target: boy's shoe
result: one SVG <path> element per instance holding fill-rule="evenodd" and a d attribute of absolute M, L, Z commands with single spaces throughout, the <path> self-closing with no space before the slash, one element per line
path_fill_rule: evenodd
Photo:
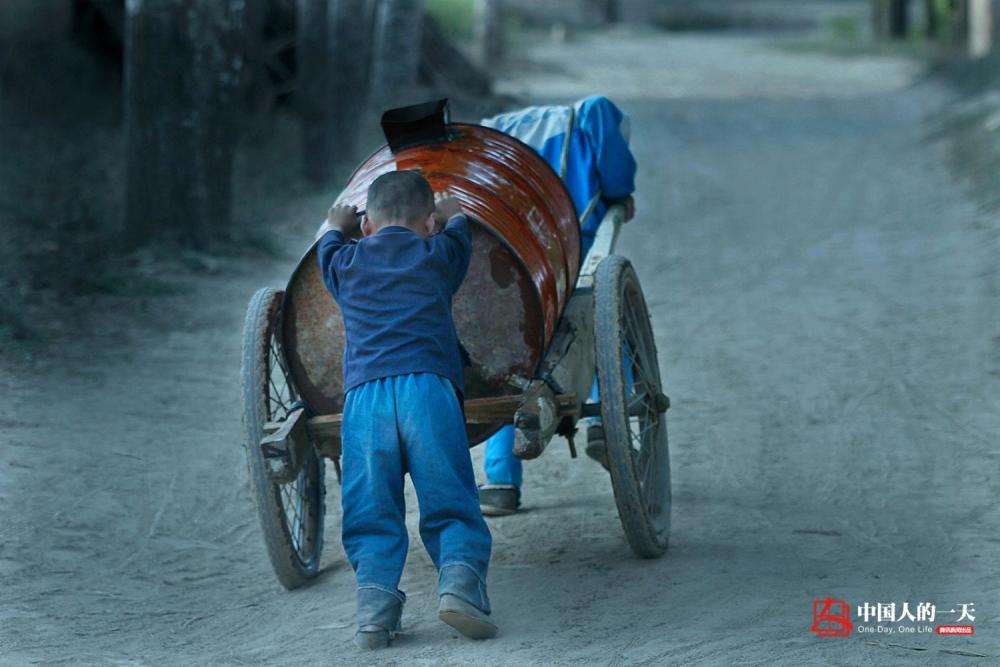
<path fill-rule="evenodd" d="M 595 423 L 588 426 L 587 431 L 587 445 L 585 449 L 586 454 L 592 459 L 600 464 L 605 470 L 609 471 L 609 467 L 604 429 L 602 424 Z"/>
<path fill-rule="evenodd" d="M 506 484 L 484 484 L 479 487 L 479 500 L 482 513 L 486 516 L 501 516 L 514 514 L 518 510 L 520 503 L 520 492 L 517 486 Z"/>
<path fill-rule="evenodd" d="M 357 597 L 357 613 L 359 628 L 354 637 L 355 644 L 361 649 L 372 650 L 387 647 L 399 629 L 403 603 L 398 597 L 380 588 L 363 587 L 358 589 Z"/>
<path fill-rule="evenodd" d="M 395 633 L 376 625 L 367 625 L 359 628 L 354 637 L 355 644 L 360 648 L 366 650 L 375 650 L 388 647 Z"/>
<path fill-rule="evenodd" d="M 488 615 L 470 603 L 455 595 L 447 594 L 440 595 L 439 610 L 439 619 L 457 630 L 465 636 L 472 639 L 486 639 L 495 637 L 497 633 L 497 626 L 492 623 Z"/>

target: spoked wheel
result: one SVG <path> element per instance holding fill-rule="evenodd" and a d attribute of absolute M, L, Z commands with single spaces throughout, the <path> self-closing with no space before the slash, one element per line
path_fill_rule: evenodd
<path fill-rule="evenodd" d="M 287 589 L 296 588 L 317 574 L 322 550 L 325 494 L 323 461 L 311 447 L 296 479 L 286 484 L 276 484 L 269 477 L 259 443 L 264 434 L 264 423 L 282 421 L 292 409 L 298 398 L 289 379 L 278 327 L 283 292 L 265 287 L 256 293 L 249 304 L 244 331 L 241 384 L 244 444 L 249 466 L 249 478 L 258 511 L 265 543 L 272 566 L 279 581 Z"/>
<path fill-rule="evenodd" d="M 602 261 L 595 274 L 595 336 L 598 382 L 608 462 L 615 499 L 628 543 L 639 557 L 650 558 L 661 556 L 667 548 L 670 524 L 670 470 L 665 412 L 669 403 L 662 390 L 654 338 L 644 297 L 635 270 L 624 257 L 610 255 Z"/>

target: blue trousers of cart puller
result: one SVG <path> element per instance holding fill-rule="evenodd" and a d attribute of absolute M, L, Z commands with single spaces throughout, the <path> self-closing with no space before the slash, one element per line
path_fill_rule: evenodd
<path fill-rule="evenodd" d="M 513 454 L 514 434 L 514 426 L 506 425 L 487 440 L 484 461 L 484 469 L 489 484 L 509 484 L 521 489 L 523 474 L 522 461 Z M 630 360 L 629 348 L 626 344 L 623 348 L 623 364 L 626 395 L 633 395 L 635 388 L 634 374 Z M 596 374 L 587 403 L 599 403 L 599 393 L 598 381 Z M 602 419 L 595 417 L 586 419 L 588 424 L 600 424 Z"/>
<path fill-rule="evenodd" d="M 523 463 L 513 453 L 515 430 L 513 425 L 506 425 L 487 440 L 484 458 L 484 470 L 489 484 L 507 484 L 512 485 L 520 489 L 522 485 L 523 473 Z M 598 385 L 596 376 L 588 402 L 595 403 L 599 401 Z M 587 423 L 600 423 L 600 418 L 590 418 Z"/>
<path fill-rule="evenodd" d="M 491 534 L 481 514 L 463 416 L 455 390 L 448 379 L 428 372 L 375 379 L 349 391 L 345 401 L 342 435 L 342 537 L 344 549 L 357 578 L 359 617 L 383 618 L 387 608 L 399 609 L 406 596 L 398 588 L 408 549 L 408 534 L 405 522 L 404 475 L 409 472 L 420 507 L 419 531 L 424 545 L 439 573 L 439 594 L 454 594 L 489 614 L 490 608 L 485 585 L 491 549 Z"/>

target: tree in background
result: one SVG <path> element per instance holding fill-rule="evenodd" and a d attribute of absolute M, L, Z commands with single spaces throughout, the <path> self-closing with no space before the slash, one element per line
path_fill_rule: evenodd
<path fill-rule="evenodd" d="M 613 24 L 621 21 L 621 11 L 620 0 L 586 0 L 592 12 L 599 21 L 604 24 Z"/>
<path fill-rule="evenodd" d="M 336 163 L 356 160 L 357 138 L 376 129 L 370 120 L 382 110 L 451 91 L 474 98 L 490 93 L 490 79 L 445 38 L 436 22 L 426 17 L 424 0 L 129 0 L 124 21 L 125 117 L 127 166 L 125 238 L 132 248 L 164 229 L 191 245 L 202 246 L 229 226 L 234 150 L 242 128 L 266 129 L 274 107 L 291 92 L 301 119 L 305 176 L 315 185 L 328 185 Z M 501 27 L 500 1 L 493 2 L 493 29 L 498 41 Z"/>
<path fill-rule="evenodd" d="M 983 57 L 991 51 L 996 27 L 994 17 L 995 0 L 924 0 L 925 34 L 932 39 L 939 39 L 963 51 L 972 58 Z M 909 0 L 872 0 L 873 33 L 878 38 L 888 38 L 901 39 L 907 37 L 909 30 Z"/>
<path fill-rule="evenodd" d="M 358 117 L 363 113 L 368 91 L 367 79 L 373 3 L 366 0 L 298 0 L 297 42 L 298 84 L 296 92 L 296 102 L 302 120 L 304 167 L 306 177 L 314 184 L 327 183 L 336 159 L 352 159 L 357 148 L 355 139 Z"/>
<path fill-rule="evenodd" d="M 966 16 L 963 22 L 967 31 L 966 47 L 968 55 L 973 58 L 979 58 L 988 54 L 992 48 L 994 25 L 992 13 L 993 9 L 992 0 L 964 0 Z"/>
<path fill-rule="evenodd" d="M 296 31 L 296 13 L 294 0 L 244 0 L 246 4 L 247 28 L 243 84 L 245 105 L 244 127 L 246 136 L 256 143 L 262 142 L 271 135 L 273 128 L 273 114 L 278 104 L 293 93 L 297 84 L 295 71 Z"/>
<path fill-rule="evenodd" d="M 480 61 L 485 68 L 489 69 L 494 67 L 502 61 L 504 54 L 504 45 L 503 4 L 502 0 L 478 0 L 478 14 L 477 29 L 480 52 Z"/>
<path fill-rule="evenodd" d="M 379 0 L 375 14 L 370 70 L 371 94 L 371 108 L 378 110 L 407 103 L 409 94 L 417 83 L 420 61 L 421 42 L 423 33 L 424 7 L 422 0 Z"/>
<path fill-rule="evenodd" d="M 126 5 L 124 57 L 124 113 L 127 172 L 124 231 L 126 244 L 134 248 L 160 230 L 169 230 L 183 241 L 198 246 L 229 225 L 234 152 L 238 136 L 240 105 L 239 97 L 245 30 L 245 2 L 230 0 L 207 2 L 196 0 L 129 0 Z"/>
<path fill-rule="evenodd" d="M 925 33 L 927 37 L 933 39 L 938 35 L 941 25 L 941 18 L 939 4 L 948 0 L 923 0 L 924 4 L 925 26 Z"/>
<path fill-rule="evenodd" d="M 873 32 L 876 37 L 898 39 L 906 37 L 908 29 L 909 17 L 909 0 L 874 0 L 872 4 L 872 20 Z"/>
<path fill-rule="evenodd" d="M 328 103 L 331 97 L 326 56 L 330 29 L 328 23 L 329 0 L 297 0 L 296 48 L 297 82 L 295 94 L 296 105 L 302 122 L 303 140 L 303 162 L 305 175 L 312 183 L 322 183 L 327 177 L 330 170 L 331 147 L 330 126 L 327 118 L 330 112 Z"/>
<path fill-rule="evenodd" d="M 369 69 L 375 4 L 369 0 L 330 0 L 331 4 L 328 14 L 331 31 L 327 60 L 330 69 L 331 117 L 330 121 L 333 135 L 336 141 L 335 149 L 339 157 L 353 160 L 358 149 L 357 132 L 358 119 L 365 112 L 369 90 Z"/>

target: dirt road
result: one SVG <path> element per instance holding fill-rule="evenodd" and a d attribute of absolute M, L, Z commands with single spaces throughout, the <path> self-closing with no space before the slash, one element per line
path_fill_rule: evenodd
<path fill-rule="evenodd" d="M 571 460 L 561 440 L 527 469 L 524 514 L 491 522 L 496 548 L 489 581 L 501 637 L 481 644 L 459 639 L 435 618 L 434 572 L 416 537 L 402 586 L 410 596 L 398 645 L 373 659 L 353 647 L 353 579 L 340 548 L 336 481 L 330 474 L 325 572 L 314 585 L 292 593 L 281 591 L 269 569 L 245 481 L 238 406 L 239 335 L 245 304 L 256 286 L 283 284 L 327 197 L 296 201 L 282 212 L 289 223 L 289 250 L 280 260 L 226 260 L 214 276 L 190 277 L 182 295 L 151 298 L 140 325 L 111 311 L 96 314 L 77 342 L 35 361 L 5 362 L 0 382 L 0 662 L 7 664 L 349 664 L 466 665 L 579 664 L 995 664 L 1000 654 L 1000 525 L 997 436 L 1000 431 L 998 223 L 978 213 L 974 199 L 947 169 L 941 141 L 931 141 L 932 117 L 949 96 L 906 61 L 862 58 L 844 61 L 774 48 L 757 38 L 639 35 L 587 38 L 562 50 L 538 46 L 529 79 L 508 87 L 537 98 L 607 92 L 631 114 L 639 164 L 638 221 L 626 229 L 622 249 L 639 270 L 651 309 L 672 409 L 670 427 L 674 497 L 672 547 L 661 561 L 637 561 L 624 541 L 605 472 L 585 458 Z M 976 635 L 970 638 L 896 634 L 817 639 L 810 631 L 813 599 L 829 595 L 852 604 L 935 602 L 940 624 L 962 603 L 974 603 Z"/>

